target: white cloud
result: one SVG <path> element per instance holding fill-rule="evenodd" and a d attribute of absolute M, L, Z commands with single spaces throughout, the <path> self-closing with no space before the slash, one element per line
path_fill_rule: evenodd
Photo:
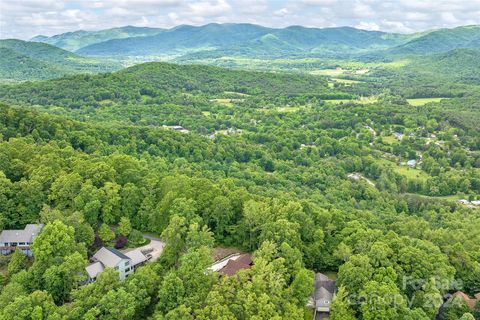
<path fill-rule="evenodd" d="M 373 17 L 375 14 L 375 12 L 371 5 L 369 5 L 364 3 L 358 2 L 354 4 L 353 9 L 354 16 L 361 18 L 366 18 Z"/>
<path fill-rule="evenodd" d="M 441 27 L 452 27 L 464 24 L 480 24 L 480 0 L 318 0 L 0 0 L 0 38 L 13 37 L 27 39 L 38 34 L 51 35 L 80 29 L 93 30 L 129 25 L 160 27 L 172 27 L 179 24 L 204 24 L 212 22 L 249 22 L 274 27 L 284 27 L 290 25 L 303 25 L 312 27 L 355 26 L 371 30 L 402 32 L 410 32 Z"/>
<path fill-rule="evenodd" d="M 280 9 L 274 12 L 274 15 L 281 17 L 285 17 L 289 12 L 287 8 L 284 8 Z"/>
<path fill-rule="evenodd" d="M 335 0 L 301 0 L 301 3 L 312 6 L 326 6 L 335 4 L 339 1 Z"/>
<path fill-rule="evenodd" d="M 190 14 L 201 17 L 206 18 L 211 17 L 215 17 L 226 14 L 232 9 L 230 5 L 224 0 L 218 0 L 214 1 L 199 1 L 190 3 L 188 6 L 190 10 Z"/>
<path fill-rule="evenodd" d="M 447 23 L 457 23 L 458 21 L 458 20 L 453 13 L 449 12 L 442 12 L 441 15 L 442 20 Z"/>
<path fill-rule="evenodd" d="M 366 30 L 378 31 L 380 30 L 380 26 L 377 24 L 373 22 L 363 22 L 363 21 L 356 25 L 355 24 L 355 28 Z"/>

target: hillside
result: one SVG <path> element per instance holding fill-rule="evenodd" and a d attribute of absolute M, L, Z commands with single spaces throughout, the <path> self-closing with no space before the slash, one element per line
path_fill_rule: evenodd
<path fill-rule="evenodd" d="M 69 51 L 75 51 L 83 47 L 113 39 L 119 39 L 132 37 L 147 36 L 153 35 L 163 31 L 163 29 L 155 28 L 126 26 L 124 27 L 95 31 L 86 31 L 82 30 L 55 35 L 50 37 L 40 35 L 31 39 L 31 41 L 47 43 Z"/>
<path fill-rule="evenodd" d="M 36 80 L 54 78 L 69 74 L 102 72 L 115 70 L 120 68 L 120 64 L 112 62 L 89 58 L 81 57 L 75 54 L 48 44 L 9 39 L 10 40 L 0 40 L 0 49 L 2 53 L 0 56 L 0 80 L 5 81 L 13 81 Z"/>
<path fill-rule="evenodd" d="M 77 58 L 78 56 L 70 52 L 51 45 L 41 43 L 31 42 L 13 39 L 7 39 L 5 40 L 0 40 L 0 47 L 10 49 L 14 51 L 19 52 L 32 58 L 56 63 L 63 63 L 69 59 Z"/>
<path fill-rule="evenodd" d="M 65 74 L 65 70 L 63 68 L 38 60 L 37 60 L 8 48 L 0 47 L 0 79 L 3 81 L 9 82 L 21 80 L 38 79 L 44 79 L 52 77 L 59 77 Z"/>
<path fill-rule="evenodd" d="M 392 48 L 388 52 L 391 54 L 428 54 L 444 52 L 461 48 L 480 48 L 480 26 L 465 26 L 452 29 L 442 29 L 429 32 L 402 45 Z"/>
<path fill-rule="evenodd" d="M 0 87 L 0 99 L 7 102 L 21 102 L 30 104 L 75 106 L 83 104 L 96 105 L 105 100 L 120 102 L 135 102 L 141 100 L 142 96 L 164 101 L 176 100 L 195 101 L 187 93 L 203 97 L 228 92 L 234 92 L 241 94 L 256 95 L 260 94 L 274 98 L 278 96 L 291 97 L 311 96 L 340 97 L 347 97 L 351 95 L 329 88 L 325 79 L 313 76 L 297 75 L 293 74 L 256 72 L 250 71 L 237 71 L 208 66 L 192 65 L 178 65 L 156 62 L 152 62 L 131 67 L 114 73 L 97 75 L 83 75 L 73 76 L 36 83 L 22 84 L 15 86 Z"/>
<path fill-rule="evenodd" d="M 472 49 L 456 49 L 444 53 L 440 53 L 431 55 L 415 60 L 408 68 L 423 72 L 428 72 L 434 75 L 440 75 L 447 76 L 465 81 L 469 81 L 475 79 L 480 81 L 480 50 Z"/>
<path fill-rule="evenodd" d="M 189 26 L 182 26 L 171 29 L 153 36 L 112 40 L 88 46 L 78 50 L 79 54 L 92 55 L 119 56 L 177 55 L 206 50 L 213 51 L 218 55 L 232 54 L 249 57 L 259 55 L 278 56 L 304 54 L 321 54 L 325 52 L 331 53 L 336 50 L 343 52 L 359 51 L 369 49 L 384 49 L 403 43 L 408 40 L 409 36 L 370 31 L 366 31 L 348 27 L 319 29 L 294 26 L 282 29 L 275 29 L 249 24 L 209 24 L 201 27 Z"/>

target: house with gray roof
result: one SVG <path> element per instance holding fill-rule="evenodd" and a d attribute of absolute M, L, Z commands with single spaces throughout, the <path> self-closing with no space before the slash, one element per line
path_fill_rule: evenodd
<path fill-rule="evenodd" d="M 88 275 L 88 282 L 94 282 L 99 274 L 104 271 L 106 267 L 116 270 L 119 274 L 120 280 L 123 280 L 136 270 L 140 266 L 144 264 L 148 259 L 139 248 L 125 253 L 123 253 L 113 248 L 102 247 L 101 249 L 96 252 L 92 258 L 92 263 L 85 268 Z"/>
<path fill-rule="evenodd" d="M 43 226 L 42 224 L 27 224 L 23 230 L 3 230 L 0 234 L 0 253 L 3 255 L 7 255 L 13 253 L 17 249 L 19 249 L 28 256 L 32 256 L 31 246 L 34 240 L 42 230 Z"/>
<path fill-rule="evenodd" d="M 325 275 L 321 273 L 316 273 L 315 278 L 314 284 L 313 293 L 308 303 L 308 307 L 314 310 L 314 319 L 322 319 L 327 316 L 330 312 L 330 307 L 333 300 L 335 296 L 335 281 L 330 279 Z"/>

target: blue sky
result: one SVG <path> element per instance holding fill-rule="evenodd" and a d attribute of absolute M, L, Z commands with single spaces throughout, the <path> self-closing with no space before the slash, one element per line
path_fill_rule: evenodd
<path fill-rule="evenodd" d="M 64 0 L 0 0 L 0 38 L 13 38 L 28 39 L 38 34 L 51 35 L 78 30 L 96 30 L 127 25 L 169 28 L 181 24 L 201 25 L 212 22 L 222 23 L 233 22 L 248 22 L 273 27 L 283 27 L 291 25 L 302 25 L 312 27 L 350 26 L 365 29 L 407 33 L 442 27 L 452 27 L 463 25 L 480 24 L 480 0 L 462 1 L 458 0 L 275 0 L 100 0 L 68 1 Z"/>

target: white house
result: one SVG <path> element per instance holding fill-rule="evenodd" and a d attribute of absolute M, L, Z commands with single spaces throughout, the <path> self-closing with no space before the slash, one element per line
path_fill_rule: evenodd
<path fill-rule="evenodd" d="M 0 250 L 1 254 L 6 255 L 13 253 L 17 248 L 21 250 L 28 256 L 32 256 L 31 246 L 33 242 L 37 235 L 42 231 L 43 225 L 41 224 L 27 224 L 23 230 L 3 230 L 0 235 Z"/>
<path fill-rule="evenodd" d="M 408 164 L 406 165 L 412 168 L 415 168 L 417 164 L 417 161 L 414 159 L 410 159 L 412 160 L 408 160 L 406 164 Z"/>
<path fill-rule="evenodd" d="M 120 280 L 123 280 L 136 270 L 135 269 L 147 261 L 148 259 L 141 251 L 139 248 L 126 253 L 125 254 L 113 248 L 102 247 L 92 258 L 93 263 L 89 265 L 85 268 L 89 278 L 87 282 L 94 282 L 99 274 L 105 270 L 105 268 L 110 267 L 118 272 Z"/>

